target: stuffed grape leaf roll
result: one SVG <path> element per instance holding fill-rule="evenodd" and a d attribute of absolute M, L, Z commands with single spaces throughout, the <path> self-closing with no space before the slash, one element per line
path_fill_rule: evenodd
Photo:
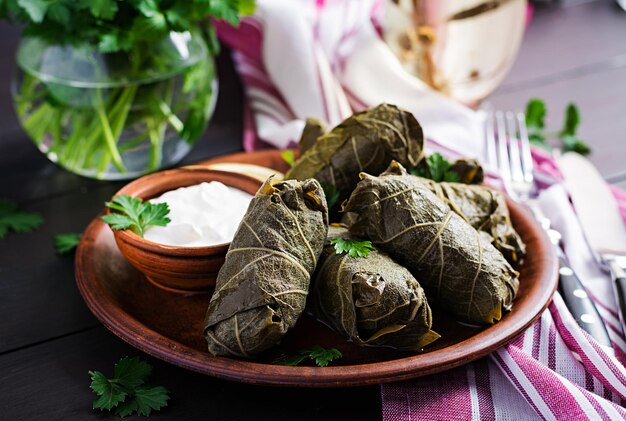
<path fill-rule="evenodd" d="M 389 346 L 404 350 L 418 350 L 439 338 L 438 334 L 431 330 L 432 316 L 424 291 L 412 274 L 382 251 L 374 250 L 365 257 L 351 257 L 347 254 L 337 254 L 332 244 L 326 243 L 312 285 L 312 299 L 317 317 L 336 331 L 358 344 Z M 349 237 L 347 230 L 330 227 L 329 238 L 341 237 L 345 239 Z"/>
<path fill-rule="evenodd" d="M 504 311 L 510 308 L 519 285 L 518 274 L 491 243 L 487 235 L 482 235 L 444 203 L 417 178 L 408 174 L 400 164 L 394 162 L 387 171 L 378 177 L 362 174 L 362 179 L 344 207 L 344 211 L 357 212 L 357 221 L 349 228 L 352 235 L 370 239 L 375 245 L 389 254 L 418 278 L 430 298 L 434 299 L 443 309 L 449 311 L 457 320 L 475 324 L 490 324 L 500 319 Z"/>
<path fill-rule="evenodd" d="M 445 203 L 473 227 L 488 234 L 492 239 L 492 243 L 504 256 L 511 263 L 520 263 L 526 253 L 526 246 L 512 225 L 508 208 L 503 194 L 495 190 L 482 186 L 443 182 L 437 183 L 427 179 L 420 180 Z"/>
<path fill-rule="evenodd" d="M 284 178 L 302 180 L 315 177 L 324 187 L 333 186 L 339 193 L 338 204 L 348 197 L 358 182 L 360 171 L 377 174 L 385 170 L 391 161 L 395 160 L 409 167 L 414 167 L 422 159 L 424 139 L 422 129 L 413 115 L 392 105 L 383 104 L 374 108 L 352 115 L 330 131 L 320 137 L 311 145 L 307 142 L 304 152 L 296 163 L 287 173 Z"/>
<path fill-rule="evenodd" d="M 250 358 L 277 344 L 288 330 L 293 327 L 304 310 L 311 276 L 316 266 L 327 234 L 328 212 L 323 190 L 318 182 L 312 179 L 301 182 L 292 180 L 272 184 L 271 177 L 255 195 L 234 237 L 217 277 L 215 291 L 208 306 L 204 326 L 204 332 L 210 352 L 215 355 L 224 355 Z"/>
<path fill-rule="evenodd" d="M 481 184 L 484 180 L 484 171 L 478 160 L 474 159 L 462 158 L 454 161 L 449 169 L 449 171 L 457 175 L 459 183 L 468 184 Z"/>
<path fill-rule="evenodd" d="M 302 132 L 298 147 L 300 155 L 301 156 L 316 143 L 319 138 L 327 132 L 326 123 L 321 120 L 313 118 L 307 118 L 305 121 L 305 126 Z"/>

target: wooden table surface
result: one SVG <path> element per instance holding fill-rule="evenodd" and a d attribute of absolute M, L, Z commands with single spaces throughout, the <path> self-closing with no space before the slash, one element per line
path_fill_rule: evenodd
<path fill-rule="evenodd" d="M 115 419 L 91 409 L 93 396 L 89 388 L 88 370 L 112 371 L 113 364 L 123 356 L 142 355 L 100 325 L 85 306 L 75 286 L 72 257 L 57 257 L 53 247 L 53 235 L 65 232 L 80 232 L 101 209 L 103 201 L 111 196 L 123 183 L 102 182 L 81 178 L 58 168 L 43 156 L 21 130 L 12 108 L 10 93 L 10 81 L 19 29 L 0 22 L 0 193 L 0 197 L 17 201 L 24 210 L 41 213 L 45 220 L 44 226 L 30 234 L 10 234 L 0 242 L 0 419 L 55 420 Z M 562 2 L 558 5 L 537 10 L 527 33 L 517 62 L 503 85 L 489 100 L 498 109 L 522 109 L 530 97 L 546 99 L 550 111 L 549 122 L 559 125 L 566 102 L 575 101 L 583 113 L 580 134 L 593 148 L 592 160 L 609 181 L 626 188 L 626 31 L 626 13 L 620 11 L 611 0 Z M 169 407 L 152 417 L 156 419 L 267 420 L 357 419 L 361 421 L 381 419 L 380 387 L 327 390 L 285 389 L 241 385 L 195 374 L 143 355 L 154 366 L 153 382 L 170 388 L 172 397 Z M 188 163 L 240 150 L 242 90 L 228 55 L 224 54 L 218 59 L 221 88 L 216 113 L 210 128 L 184 162 Z"/>

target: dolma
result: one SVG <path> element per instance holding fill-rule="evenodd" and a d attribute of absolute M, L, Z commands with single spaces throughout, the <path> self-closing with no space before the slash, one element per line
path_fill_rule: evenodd
<path fill-rule="evenodd" d="M 351 257 L 347 254 L 337 254 L 333 246 L 328 241 L 325 246 L 312 282 L 312 295 L 316 316 L 336 331 L 358 344 L 389 346 L 404 350 L 416 351 L 439 338 L 438 334 L 431 330 L 432 316 L 424 291 L 410 272 L 381 251 L 373 250 L 365 257 Z M 347 230 L 330 227 L 329 238 L 341 237 L 345 239 L 349 238 Z"/>
<path fill-rule="evenodd" d="M 424 139 L 422 129 L 413 115 L 392 105 L 382 104 L 372 109 L 354 114 L 317 140 L 311 147 L 304 152 L 296 163 L 286 174 L 286 179 L 304 180 L 310 178 L 315 178 L 324 186 L 334 186 L 339 193 L 339 204 L 350 195 L 359 180 L 359 171 L 377 174 L 385 170 L 391 161 L 395 160 L 406 166 L 413 167 L 419 162 L 423 155 L 423 147 Z"/>
<path fill-rule="evenodd" d="M 314 118 L 307 118 L 305 122 L 305 126 L 302 133 L 298 146 L 299 151 L 301 156 L 316 143 L 319 138 L 327 131 L 326 127 L 326 123 L 321 120 Z"/>
<path fill-rule="evenodd" d="M 484 180 L 484 171 L 478 160 L 474 159 L 463 158 L 454 161 L 449 169 L 450 172 L 455 173 L 458 177 L 458 182 L 465 184 L 481 184 Z"/>
<path fill-rule="evenodd" d="M 326 201 L 323 190 L 318 182 L 312 179 L 301 182 L 293 180 L 273 184 L 270 176 L 252 200 L 227 253 L 224 264 L 218 273 L 215 290 L 208 307 L 204 324 L 204 333 L 208 343 L 208 349 L 212 354 L 250 358 L 278 343 L 286 332 L 293 327 L 304 310 L 311 276 L 316 266 L 326 237 L 328 220 Z"/>
<path fill-rule="evenodd" d="M 393 162 L 388 170 L 378 177 L 362 174 L 362 179 L 344 207 L 344 211 L 357 212 L 357 221 L 350 228 L 351 234 L 369 239 L 381 249 L 385 251 L 414 274 L 431 298 L 460 321 L 475 324 L 490 324 L 500 319 L 504 310 L 509 310 L 519 285 L 518 274 L 491 243 L 487 235 L 482 235 L 444 203 L 417 178 L 408 174 L 400 164 Z"/>
<path fill-rule="evenodd" d="M 420 179 L 433 193 L 474 228 L 489 234 L 492 243 L 504 256 L 510 263 L 520 263 L 525 254 L 525 245 L 513 226 L 510 217 L 509 211 L 502 193 L 482 186 L 443 182 L 437 183 L 427 179 Z"/>

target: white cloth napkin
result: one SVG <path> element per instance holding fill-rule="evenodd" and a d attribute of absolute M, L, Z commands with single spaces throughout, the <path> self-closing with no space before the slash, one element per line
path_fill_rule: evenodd
<path fill-rule="evenodd" d="M 218 30 L 220 37 L 235 50 L 234 59 L 244 83 L 256 136 L 244 144 L 247 150 L 259 148 L 260 140 L 277 148 L 284 148 L 298 142 L 306 117 L 315 117 L 327 121 L 332 127 L 356 111 L 386 102 L 394 104 L 411 111 L 422 124 L 427 138 L 440 142 L 462 154 L 480 156 L 483 142 L 483 122 L 482 115 L 434 91 L 425 84 L 407 73 L 379 36 L 372 20 L 380 10 L 383 2 L 375 0 L 316 1 L 312 0 L 258 0 L 256 13 L 243 21 L 239 30 L 220 24 Z"/>

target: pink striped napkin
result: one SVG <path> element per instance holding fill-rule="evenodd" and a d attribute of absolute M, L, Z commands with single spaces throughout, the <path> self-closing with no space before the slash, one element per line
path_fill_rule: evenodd
<path fill-rule="evenodd" d="M 378 36 L 375 25 L 383 2 L 375 0 L 258 0 L 257 12 L 237 29 L 217 24 L 220 38 L 232 47 L 234 60 L 246 90 L 244 146 L 246 150 L 293 146 L 299 138 L 306 117 L 319 117 L 334 125 L 353 112 L 384 102 L 394 103 L 413 112 L 424 127 L 430 150 L 437 150 L 452 158 L 459 156 L 483 156 L 482 116 L 436 93 L 406 73 Z M 626 385 L 626 342 L 620 327 L 609 279 L 595 264 L 566 193 L 560 184 L 561 176 L 550 155 L 535 149 L 536 176 L 542 189 L 541 207 L 563 236 L 566 254 L 596 303 L 608 327 L 615 351 L 605 350 L 579 328 L 557 292 L 550 307 L 531 328 L 488 357 L 438 375 L 381 386 L 384 420 L 461 420 L 608 419 L 626 419 Z M 614 188 L 622 214 L 626 219 L 626 194 Z"/>

